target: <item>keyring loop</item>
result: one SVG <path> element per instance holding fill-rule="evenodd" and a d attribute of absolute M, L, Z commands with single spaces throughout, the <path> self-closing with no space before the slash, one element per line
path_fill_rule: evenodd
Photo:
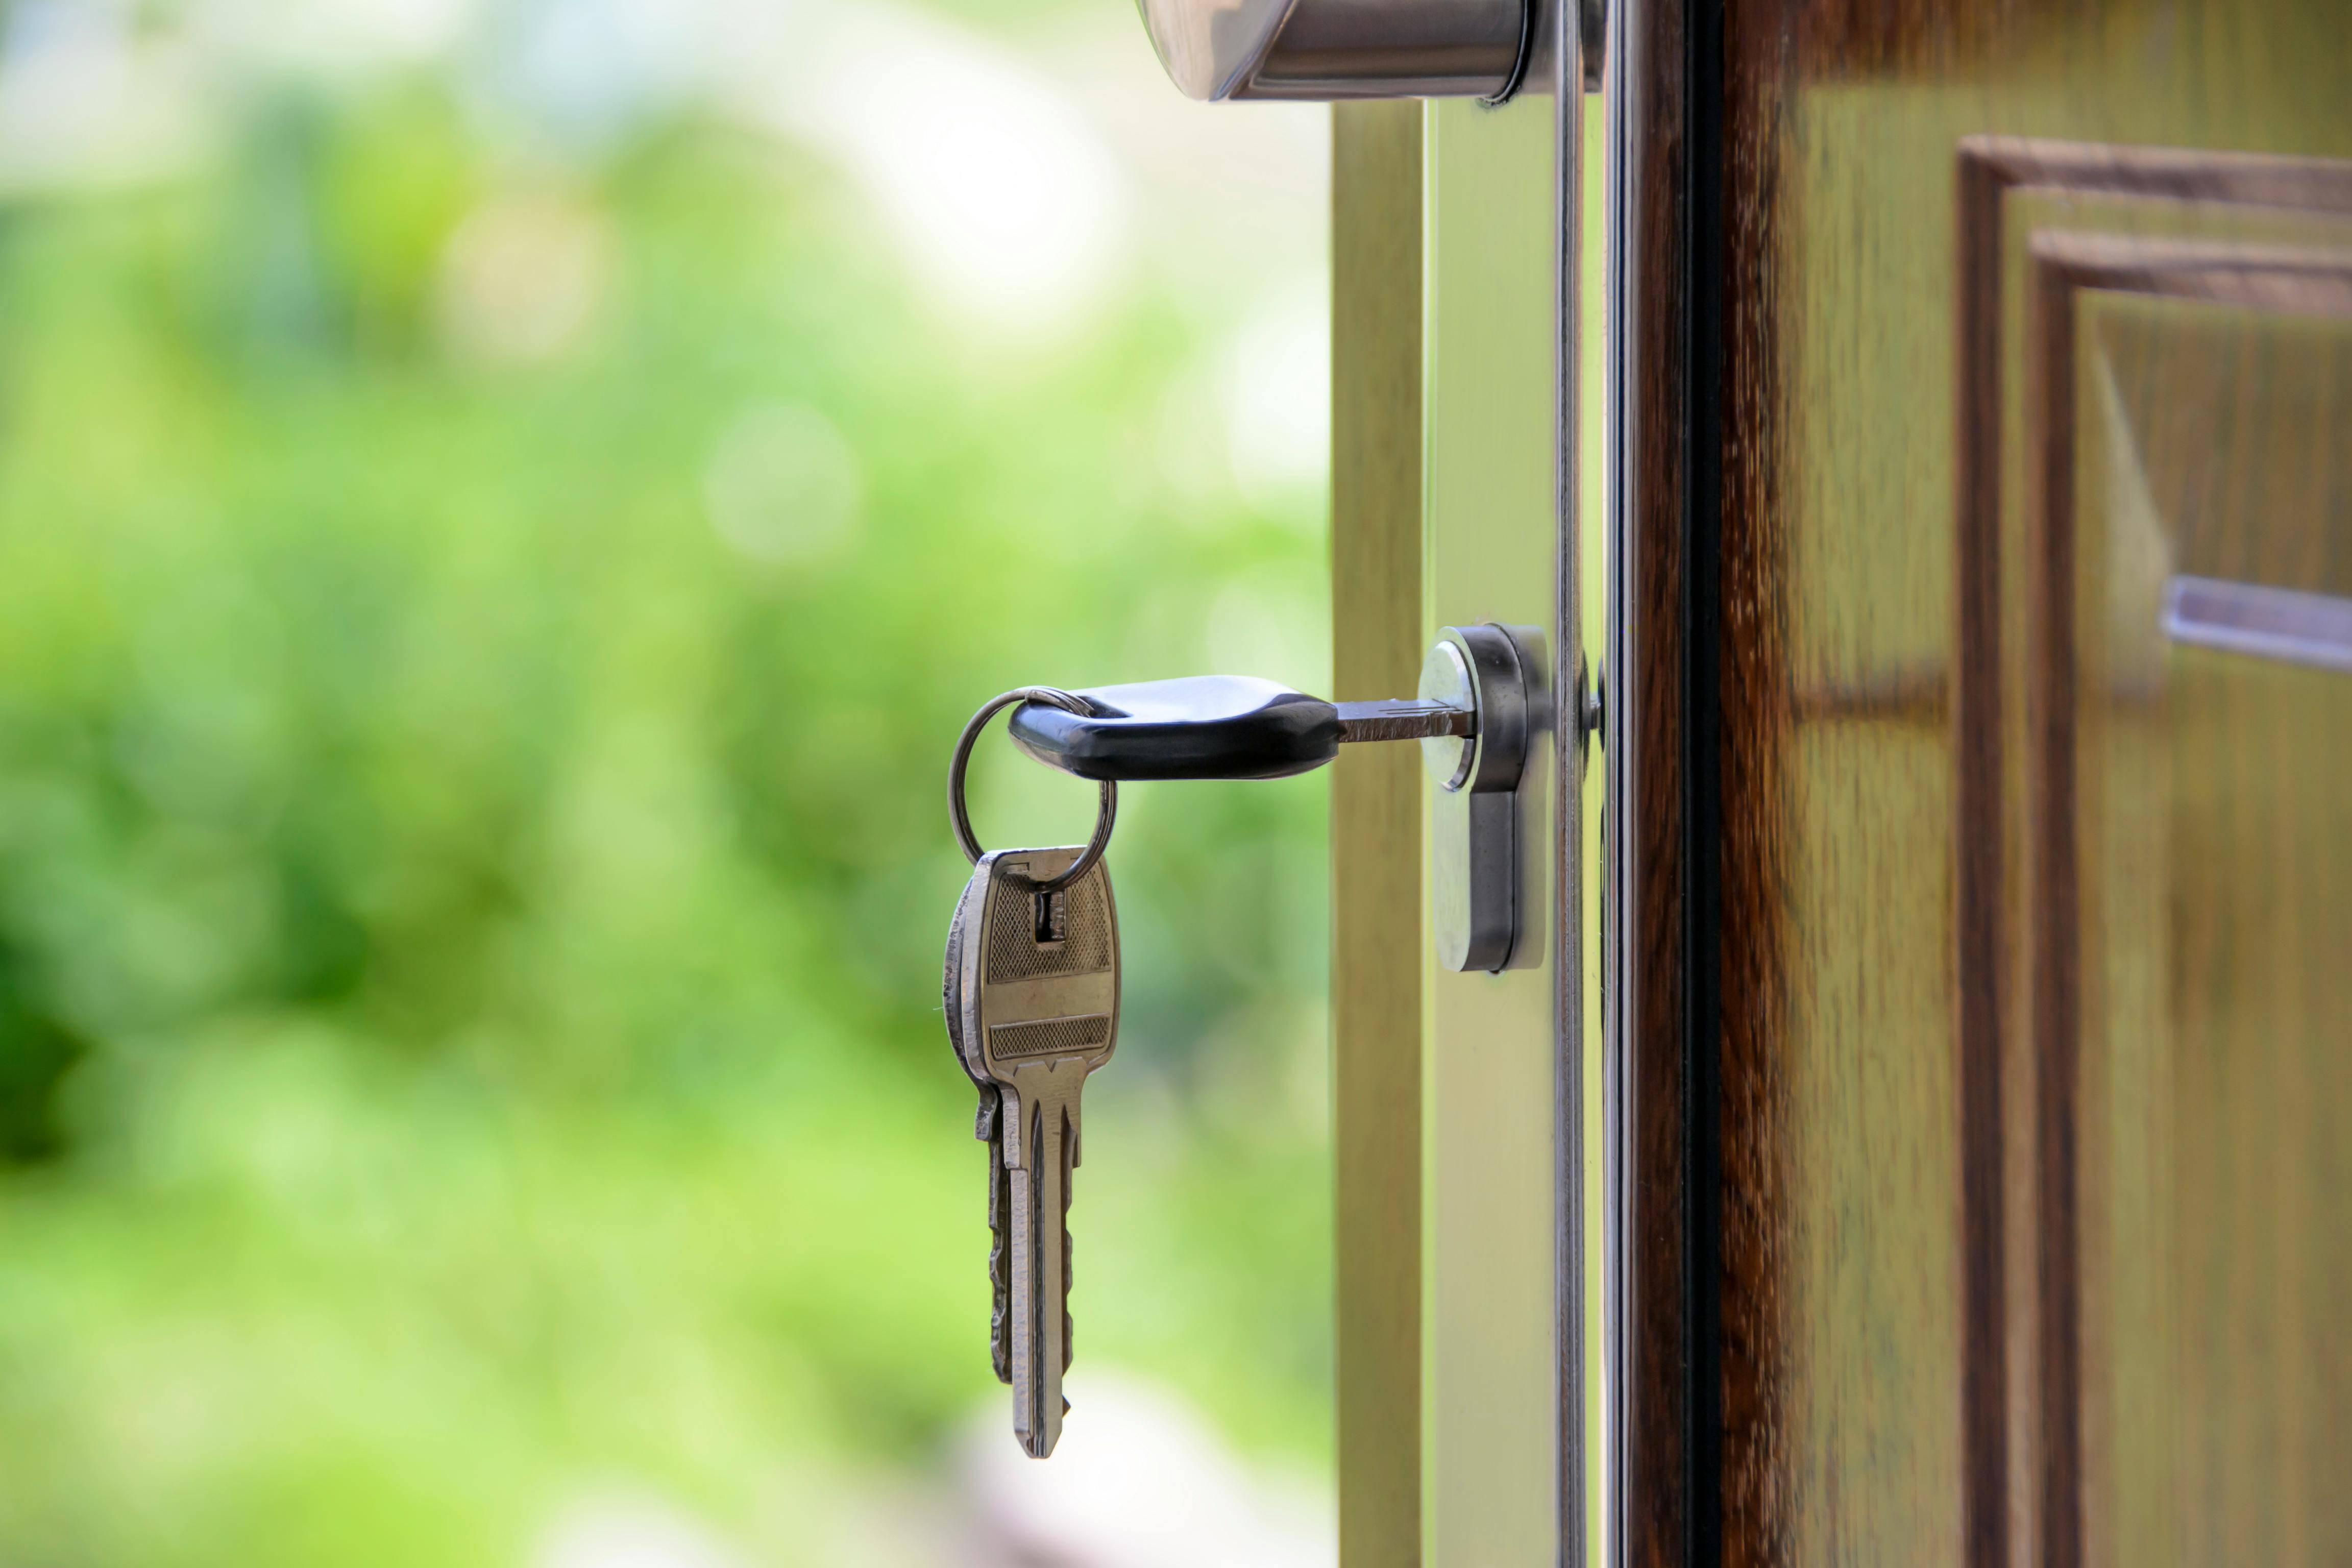
<path fill-rule="evenodd" d="M 1066 691 L 1048 687 L 1025 687 L 1003 692 L 981 707 L 967 723 L 957 742 L 949 774 L 948 792 L 951 820 L 959 842 L 970 861 L 977 862 L 984 853 L 972 829 L 964 798 L 966 770 L 972 747 L 990 719 L 1003 708 L 1030 701 L 1041 701 L 1083 717 L 1093 713 L 1090 703 Z M 1061 876 L 1034 884 L 1039 891 L 1050 892 L 1072 884 L 1100 861 L 1111 837 L 1117 812 L 1117 792 L 1114 781 L 1102 780 L 1097 824 L 1092 837 L 1076 861 Z"/>

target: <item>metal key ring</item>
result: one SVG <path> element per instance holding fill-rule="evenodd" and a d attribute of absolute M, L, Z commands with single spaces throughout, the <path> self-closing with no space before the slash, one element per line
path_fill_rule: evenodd
<path fill-rule="evenodd" d="M 987 722 L 997 711 L 1017 703 L 1041 701 L 1083 717 L 1094 712 L 1089 702 L 1066 691 L 1048 687 L 1025 687 L 1004 692 L 981 707 L 965 726 L 956 744 L 947 784 L 951 819 L 959 843 L 971 861 L 976 862 L 984 853 L 971 827 L 964 796 L 964 784 L 971 751 Z M 1097 819 L 1092 837 L 1076 861 L 1060 877 L 1036 883 L 1038 891 L 1052 892 L 1073 883 L 1099 863 L 1111 837 L 1117 812 L 1117 792 L 1114 781 L 1101 780 Z"/>

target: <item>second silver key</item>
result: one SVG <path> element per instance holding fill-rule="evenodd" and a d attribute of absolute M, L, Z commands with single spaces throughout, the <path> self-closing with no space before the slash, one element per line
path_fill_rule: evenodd
<path fill-rule="evenodd" d="M 1098 864 L 1066 889 L 1042 895 L 1035 885 L 1068 868 L 1080 852 L 1075 847 L 993 851 L 975 868 L 986 872 L 976 942 L 964 944 L 960 1038 L 1001 1092 L 1001 1138 L 1011 1195 L 1010 1364 L 1016 1436 L 1031 1457 L 1045 1458 L 1057 1442 L 1066 1408 L 1060 1386 L 1069 1356 L 1067 1211 L 1070 1176 L 1081 1153 L 1080 1099 L 1087 1078 L 1109 1059 L 1116 1041 L 1119 994 L 1118 941 L 1108 873 Z"/>

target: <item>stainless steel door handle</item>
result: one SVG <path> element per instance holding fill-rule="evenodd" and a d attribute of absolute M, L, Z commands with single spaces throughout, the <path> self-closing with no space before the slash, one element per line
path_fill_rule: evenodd
<path fill-rule="evenodd" d="M 1312 100 L 1449 97 L 1508 98 L 1523 82 L 1548 83 L 1553 44 L 1549 18 L 1553 0 L 1138 0 L 1140 11 L 1163 65 L 1181 89 L 1196 100 L 1285 99 Z"/>

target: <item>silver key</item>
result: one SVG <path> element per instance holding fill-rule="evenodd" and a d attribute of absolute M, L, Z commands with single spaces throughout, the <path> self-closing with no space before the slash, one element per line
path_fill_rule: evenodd
<path fill-rule="evenodd" d="M 1001 1089 L 978 1066 L 978 1053 L 966 1051 L 963 1033 L 964 951 L 979 940 L 974 927 L 982 909 L 987 877 L 976 868 L 958 903 L 948 937 L 943 990 L 943 1011 L 951 1045 L 979 1092 L 973 1135 L 985 1144 L 988 1184 L 987 1215 L 992 1237 L 988 1268 L 992 1289 L 991 1354 L 992 1367 L 1000 1382 L 1010 1383 L 1008 1225 L 1011 1205 L 1010 1175 L 1003 1161 Z"/>
<path fill-rule="evenodd" d="M 994 1121 L 1010 1215 L 1006 1371 L 1013 1389 L 1015 1433 L 1031 1457 L 1045 1458 L 1055 1446 L 1066 1409 L 1060 1385 L 1069 1360 L 1067 1210 L 1071 1173 L 1080 1158 L 1080 1097 L 1087 1077 L 1109 1059 L 1117 1037 L 1119 981 L 1117 921 L 1108 871 L 1098 864 L 1068 889 L 1042 895 L 1034 885 L 1068 868 L 1081 851 L 1073 847 L 988 852 L 977 862 L 950 935 L 947 996 L 950 1032 L 968 1073 L 999 1091 Z M 990 1121 L 984 1088 L 980 1121 Z"/>

